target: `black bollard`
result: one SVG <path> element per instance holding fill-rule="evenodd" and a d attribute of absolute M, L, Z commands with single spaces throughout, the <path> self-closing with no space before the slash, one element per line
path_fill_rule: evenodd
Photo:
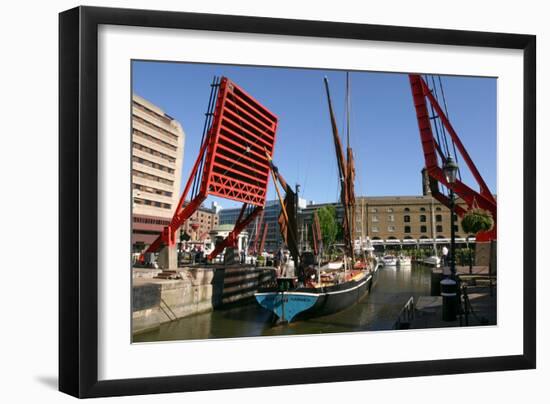
<path fill-rule="evenodd" d="M 458 309 L 457 288 L 457 282 L 450 278 L 445 278 L 440 282 L 442 301 L 442 321 L 455 321 L 456 319 Z"/>
<path fill-rule="evenodd" d="M 438 271 L 434 269 L 433 268 L 431 272 L 430 283 L 430 296 L 437 296 L 441 294 L 441 280 L 443 279 L 443 275 L 441 271 Z"/>

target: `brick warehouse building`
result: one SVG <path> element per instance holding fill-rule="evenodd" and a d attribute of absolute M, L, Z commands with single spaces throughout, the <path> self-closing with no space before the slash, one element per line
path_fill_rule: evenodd
<path fill-rule="evenodd" d="M 448 241 L 451 233 L 450 210 L 428 194 L 423 196 L 399 196 L 357 197 L 355 215 L 355 239 L 359 240 L 363 237 L 368 237 L 376 243 L 407 245 L 425 241 L 427 245 L 432 245 L 428 241 L 435 239 L 441 242 Z M 269 201 L 266 205 L 266 213 L 265 218 L 270 224 L 265 247 L 267 251 L 274 251 L 282 242 L 277 221 L 280 210 L 279 201 Z M 336 207 L 337 221 L 342 222 L 343 208 L 340 203 L 325 203 L 317 204 L 311 203 L 299 209 L 298 232 L 298 238 L 303 241 L 306 237 L 304 224 L 310 226 L 314 211 L 328 205 Z M 220 212 L 220 224 L 234 224 L 240 209 L 225 209 Z M 475 236 L 466 234 L 462 231 L 459 221 L 455 218 L 456 239 L 461 239 Z M 253 235 L 253 223 L 247 230 Z M 463 201 L 459 199 L 457 203 L 466 207 Z M 311 231 L 309 226 L 307 232 Z"/>
<path fill-rule="evenodd" d="M 450 239 L 451 230 L 450 211 L 447 207 L 428 195 L 418 196 L 399 196 L 357 197 L 355 212 L 355 238 L 368 237 L 372 240 L 400 244 L 407 244 L 427 239 L 445 240 Z M 338 220 L 342 219 L 343 209 L 340 203 L 309 204 L 302 212 L 301 222 L 310 225 L 314 211 L 326 205 L 333 205 L 336 209 Z M 457 239 L 474 236 L 463 233 L 455 214 L 455 230 Z M 459 199 L 456 203 L 466 207 L 463 201 Z"/>
<path fill-rule="evenodd" d="M 191 240 L 204 240 L 208 238 L 211 230 L 219 225 L 219 215 L 217 209 L 213 203 L 211 209 L 204 206 L 199 207 L 187 221 L 181 226 L 180 231 L 189 235 Z"/>

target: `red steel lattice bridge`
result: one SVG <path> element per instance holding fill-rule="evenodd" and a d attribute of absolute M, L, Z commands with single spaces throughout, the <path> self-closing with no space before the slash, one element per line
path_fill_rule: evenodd
<path fill-rule="evenodd" d="M 205 125 L 205 132 L 199 153 L 170 223 L 144 253 L 158 252 L 164 246 L 173 247 L 176 243 L 176 232 L 180 227 L 200 206 L 209 194 L 243 203 L 239 216 L 233 230 L 214 250 L 207 258 L 212 259 L 229 246 L 234 246 L 238 235 L 265 207 L 270 166 L 265 153 L 273 156 L 278 120 L 273 113 L 236 84 L 227 78 L 223 77 L 213 82 Z"/>

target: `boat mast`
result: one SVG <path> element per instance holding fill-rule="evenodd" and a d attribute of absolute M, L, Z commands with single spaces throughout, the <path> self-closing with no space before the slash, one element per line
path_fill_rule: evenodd
<path fill-rule="evenodd" d="M 328 83 L 328 79 L 326 76 L 324 80 L 328 103 L 334 142 L 338 166 L 341 191 L 341 200 L 344 210 L 344 214 L 343 223 L 345 243 L 352 261 L 354 260 L 354 250 L 351 229 L 350 218 L 353 219 L 350 215 L 351 208 L 350 191 L 353 191 L 353 180 L 354 170 L 352 166 L 353 162 L 352 151 L 348 143 L 348 159 L 352 159 L 347 161 L 344 155 L 343 148 L 340 138 L 332 104 Z"/>
<path fill-rule="evenodd" d="M 360 243 L 362 255 L 364 263 L 368 262 L 367 261 L 366 256 L 366 244 L 367 246 L 364 230 L 364 217 L 365 201 L 364 196 L 361 200 L 361 243 Z"/>
<path fill-rule="evenodd" d="M 308 228 L 307 224 L 304 224 L 305 237 L 305 241 L 304 245 L 308 246 Z"/>
<path fill-rule="evenodd" d="M 435 226 L 434 207 L 434 199 L 432 196 L 431 198 L 430 208 L 431 212 L 431 228 L 432 238 L 433 243 L 432 245 L 433 249 L 433 253 L 436 257 L 437 255 L 437 251 L 435 233 Z"/>
<path fill-rule="evenodd" d="M 346 185 L 348 190 L 347 193 L 347 204 L 348 208 L 346 213 L 348 216 L 348 227 L 350 243 L 350 256 L 353 262 L 355 259 L 354 253 L 355 247 L 355 198 L 354 187 L 355 171 L 353 153 L 350 141 L 350 121 L 351 99 L 351 84 L 349 72 L 346 72 L 346 124 L 347 146 L 347 162 Z"/>

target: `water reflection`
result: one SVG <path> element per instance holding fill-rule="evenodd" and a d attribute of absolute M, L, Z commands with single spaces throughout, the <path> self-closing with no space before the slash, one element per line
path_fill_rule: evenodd
<path fill-rule="evenodd" d="M 133 341 L 138 342 L 216 338 L 308 334 L 370 330 L 387 330 L 391 329 L 403 305 L 412 295 L 416 299 L 422 295 L 428 295 L 430 290 L 430 272 L 428 268 L 413 265 L 402 267 L 381 267 L 378 280 L 370 295 L 358 303 L 343 311 L 331 315 L 300 321 L 286 325 L 272 325 L 272 313 L 263 309 L 253 301 L 237 307 L 201 314 L 164 324 L 157 330 L 135 336 Z"/>

